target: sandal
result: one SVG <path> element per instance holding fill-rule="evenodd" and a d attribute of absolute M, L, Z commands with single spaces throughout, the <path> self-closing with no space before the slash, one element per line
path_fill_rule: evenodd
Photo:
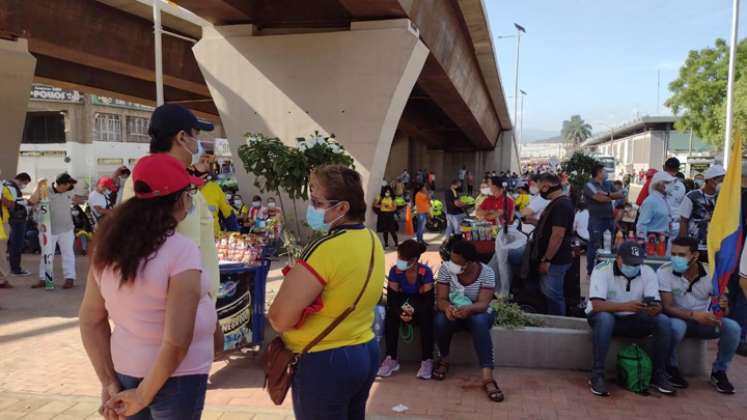
<path fill-rule="evenodd" d="M 432 374 L 432 378 L 438 380 L 444 380 L 448 372 L 449 368 L 449 363 L 443 359 L 439 359 L 436 364 L 436 366 L 433 370 Z"/>
<path fill-rule="evenodd" d="M 489 399 L 494 402 L 502 402 L 504 399 L 504 395 L 501 390 L 498 386 L 496 380 L 490 380 L 490 381 L 483 383 L 483 389 L 486 393 Z"/>

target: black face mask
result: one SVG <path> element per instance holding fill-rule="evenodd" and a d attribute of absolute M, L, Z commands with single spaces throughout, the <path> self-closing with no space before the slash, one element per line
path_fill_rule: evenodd
<path fill-rule="evenodd" d="M 557 185 L 552 187 L 551 187 L 546 191 L 540 193 L 541 197 L 546 200 L 549 200 L 549 195 L 550 195 L 556 191 L 561 190 L 563 186 Z"/>
<path fill-rule="evenodd" d="M 212 180 L 212 176 L 211 176 L 210 172 L 202 172 L 197 170 L 193 168 L 189 168 L 188 171 L 192 176 L 198 177 L 204 180 L 204 181 L 208 181 Z"/>

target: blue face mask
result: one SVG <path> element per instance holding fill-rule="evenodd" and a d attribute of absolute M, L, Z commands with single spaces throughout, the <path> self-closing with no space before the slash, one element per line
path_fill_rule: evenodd
<path fill-rule="evenodd" d="M 325 216 L 327 209 L 319 209 L 310 204 L 307 208 L 307 212 L 306 216 L 307 222 L 309 226 L 312 230 L 323 232 L 328 232 L 332 224 L 341 218 L 341 216 L 334 220 L 330 223 L 325 223 Z"/>
<path fill-rule="evenodd" d="M 192 153 L 192 158 L 191 165 L 195 165 L 199 162 L 200 158 L 204 153 L 204 149 L 201 142 L 195 137 L 190 136 L 192 135 L 188 135 L 189 139 L 197 143 L 197 147 L 195 153 L 191 152 L 188 148 L 184 147 L 191 155 Z"/>
<path fill-rule="evenodd" d="M 640 274 L 640 266 L 633 266 L 622 264 L 620 268 L 621 271 L 624 276 L 630 279 L 634 278 Z"/>
<path fill-rule="evenodd" d="M 397 269 L 401 271 L 405 271 L 409 269 L 411 266 L 408 262 L 404 260 L 398 259 L 396 263 L 396 265 Z"/>
<path fill-rule="evenodd" d="M 680 256 L 671 256 L 670 260 L 672 265 L 673 272 L 678 273 L 683 273 L 688 270 L 689 265 L 689 261 L 686 257 Z"/>

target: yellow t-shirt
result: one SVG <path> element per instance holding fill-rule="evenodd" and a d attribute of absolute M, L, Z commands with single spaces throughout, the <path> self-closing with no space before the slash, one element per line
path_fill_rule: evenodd
<path fill-rule="evenodd" d="M 220 211 L 224 218 L 229 217 L 233 212 L 233 208 L 229 205 L 225 194 L 216 181 L 209 181 L 202 186 L 201 191 L 206 201 L 208 208 L 212 215 L 213 219 L 213 230 L 215 234 L 221 233 L 220 221 L 218 212 Z"/>
<path fill-rule="evenodd" d="M 529 195 L 524 193 L 520 193 L 517 197 L 515 201 L 515 204 L 519 211 L 523 210 L 529 203 Z"/>
<path fill-rule="evenodd" d="M 299 326 L 282 334 L 283 341 L 291 351 L 299 352 L 325 329 L 338 316 L 354 302 L 364 284 L 368 272 L 372 245 L 374 246 L 374 263 L 370 280 L 355 310 L 318 344 L 310 350 L 314 352 L 367 343 L 374 338 L 373 326 L 374 316 L 374 308 L 381 296 L 385 277 L 384 268 L 385 263 L 383 248 L 378 238 L 362 225 L 348 225 L 334 230 L 324 237 L 308 245 L 298 263 L 306 266 L 324 286 L 321 294 L 314 304 L 323 306 L 320 311 L 306 315 Z"/>
<path fill-rule="evenodd" d="M 205 199 L 200 191 L 193 198 L 194 210 L 186 216 L 184 220 L 177 225 L 177 232 L 189 237 L 197 244 L 201 252 L 203 268 L 208 275 L 211 281 L 210 295 L 214 301 L 217 299 L 220 281 L 219 265 L 215 243 L 215 235 L 213 231 L 213 218 L 209 210 Z M 132 177 L 128 177 L 123 188 L 122 198 L 122 202 L 134 197 L 134 193 Z"/>
<path fill-rule="evenodd" d="M 2 213 L 1 217 L 2 221 L 2 224 L 7 224 L 9 220 L 10 215 L 9 210 L 5 205 L 0 203 L 0 207 L 2 207 Z M 7 186 L 2 186 L 2 197 L 9 201 L 14 202 L 15 200 L 13 195 Z"/>
<path fill-rule="evenodd" d="M 397 208 L 393 198 L 389 197 L 383 197 L 380 201 L 380 211 L 388 213 L 395 212 Z"/>

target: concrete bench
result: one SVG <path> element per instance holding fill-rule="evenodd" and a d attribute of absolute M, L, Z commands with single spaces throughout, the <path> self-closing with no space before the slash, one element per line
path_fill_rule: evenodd
<path fill-rule="evenodd" d="M 527 327 L 513 330 L 495 326 L 491 332 L 494 348 L 496 366 L 508 367 L 577 370 L 589 370 L 592 362 L 592 346 L 591 331 L 586 319 L 539 315 L 531 315 L 540 318 L 543 322 L 543 327 Z M 681 373 L 686 376 L 704 376 L 710 372 L 710 361 L 707 356 L 707 344 L 705 340 L 686 338 L 678 348 Z M 477 359 L 469 332 L 457 332 L 452 339 L 449 361 L 454 364 L 477 365 Z M 612 342 L 606 363 L 608 373 L 615 373 L 616 357 L 621 347 L 630 343 L 637 343 L 651 355 L 652 339 L 632 339 L 615 337 Z M 406 344 L 400 339 L 398 350 L 398 358 L 402 361 L 420 361 L 421 348 L 419 331 L 415 328 L 415 336 L 412 342 Z M 382 338 L 382 354 L 385 346 Z"/>

